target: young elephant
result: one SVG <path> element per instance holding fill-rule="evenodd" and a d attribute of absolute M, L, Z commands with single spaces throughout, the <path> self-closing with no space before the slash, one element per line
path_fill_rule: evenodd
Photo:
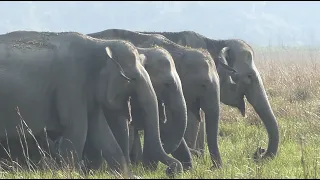
<path fill-rule="evenodd" d="M 151 48 L 137 48 L 139 52 L 145 54 L 146 58 L 142 63 L 149 74 L 157 96 L 159 105 L 158 104 L 160 119 L 160 134 L 163 145 L 166 152 L 173 152 L 179 146 L 180 142 L 176 142 L 176 140 L 171 137 L 178 135 L 181 137 L 181 141 L 185 133 L 187 122 L 187 111 L 186 104 L 183 93 L 180 78 L 176 70 L 174 62 L 169 52 L 160 47 L 155 47 Z M 140 161 L 142 153 L 141 148 L 140 138 L 138 134 L 138 130 L 143 130 L 143 124 L 141 123 L 144 117 L 141 108 L 134 98 L 131 99 L 131 112 L 132 120 L 130 132 L 133 139 L 129 147 L 133 147 L 130 159 L 136 163 Z M 168 123 L 166 123 L 166 114 L 168 119 Z M 188 162 L 192 162 L 190 158 Z"/>
<path fill-rule="evenodd" d="M 113 136 L 108 124 L 101 116 L 101 113 L 107 113 L 112 109 L 118 110 L 123 108 L 130 93 L 135 92 L 139 102 L 146 112 L 147 120 L 143 123 L 150 131 L 146 132 L 145 144 L 149 147 L 156 148 L 155 155 L 162 162 L 175 164 L 171 168 L 181 170 L 182 166 L 179 162 L 168 156 L 164 151 L 160 143 L 158 103 L 157 98 L 148 74 L 140 63 L 140 56 L 135 47 L 129 42 L 118 40 L 100 40 L 76 32 L 55 33 L 28 31 L 16 31 L 0 36 L 0 70 L 2 74 L 0 78 L 1 87 L 0 92 L 1 99 L 0 104 L 0 140 L 5 140 L 6 136 L 10 138 L 19 138 L 15 128 L 20 125 L 20 117 L 14 108 L 18 107 L 24 121 L 23 126 L 25 133 L 29 128 L 36 137 L 43 131 L 43 128 L 61 135 L 59 149 L 62 156 L 65 160 L 71 152 L 75 152 L 74 160 L 76 164 L 81 160 L 86 138 L 95 148 L 100 151 L 112 169 L 129 176 L 128 166 L 121 149 Z"/>
<path fill-rule="evenodd" d="M 205 120 L 206 124 L 207 140 L 211 157 L 212 160 L 215 166 L 220 166 L 221 162 L 217 139 L 218 131 L 219 113 L 220 93 L 219 80 L 216 69 L 215 64 L 208 51 L 201 49 L 186 48 L 174 43 L 162 36 L 156 36 L 118 29 L 111 29 L 100 32 L 89 34 L 89 36 L 106 39 L 117 38 L 130 41 L 137 47 L 151 47 L 154 45 L 160 46 L 166 49 L 172 56 L 176 66 L 177 71 L 181 80 L 188 111 L 187 110 L 188 117 L 187 128 L 184 137 L 189 147 L 194 147 L 194 144 L 197 131 L 193 131 L 195 126 L 199 125 L 200 116 L 199 112 L 200 108 L 205 112 L 206 116 Z M 171 154 L 182 162 L 185 162 L 181 155 L 189 151 L 187 146 L 183 147 L 185 143 L 181 143 L 177 150 Z M 229 69 L 225 67 L 224 71 L 229 71 Z"/>

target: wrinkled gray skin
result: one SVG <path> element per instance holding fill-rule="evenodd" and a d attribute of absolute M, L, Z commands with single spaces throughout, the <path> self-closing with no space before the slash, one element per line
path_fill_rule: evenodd
<path fill-rule="evenodd" d="M 260 74 L 254 63 L 254 54 L 253 50 L 246 42 L 237 39 L 221 40 L 215 40 L 211 39 L 192 31 L 183 31 L 179 32 L 139 32 L 144 33 L 157 35 L 161 34 L 172 41 L 184 46 L 188 46 L 194 48 L 203 48 L 208 50 L 215 61 L 220 79 L 221 93 L 220 97 L 222 102 L 227 105 L 238 108 L 243 116 L 245 116 L 245 107 L 244 96 L 246 96 L 247 100 L 253 107 L 263 122 L 267 130 L 269 140 L 268 147 L 262 158 L 273 158 L 277 153 L 279 141 L 279 134 L 277 122 L 267 97 L 263 83 L 261 79 Z M 220 69 L 222 64 L 219 62 L 225 62 L 237 72 L 230 74 Z M 204 141 L 197 143 L 202 144 L 198 147 L 204 147 Z M 199 132 L 200 136 L 205 132 Z"/>
<path fill-rule="evenodd" d="M 187 109 L 185 99 L 183 94 L 181 81 L 179 76 L 176 70 L 174 62 L 169 52 L 162 48 L 158 47 L 156 48 L 137 48 L 139 52 L 146 55 L 146 59 L 143 63 L 145 68 L 149 74 L 150 77 L 158 98 L 159 107 L 161 140 L 163 144 L 164 148 L 166 152 L 172 152 L 176 150 L 180 144 L 185 132 L 187 124 Z M 134 134 L 131 133 L 133 137 L 133 141 L 135 142 L 134 146 L 137 146 L 136 142 L 141 145 L 137 130 L 143 130 L 143 127 L 141 121 L 144 118 L 142 113 L 138 104 L 132 101 L 131 105 L 132 123 Z M 131 159 L 136 163 L 140 161 L 139 154 L 135 159 L 134 154 L 138 149 L 133 148 L 133 151 L 131 151 Z M 173 137 L 179 135 L 180 141 L 173 139 Z M 168 117 L 168 123 L 166 123 L 166 117 Z"/>
<path fill-rule="evenodd" d="M 166 152 L 171 152 L 178 148 L 180 142 L 177 140 L 182 140 L 187 124 L 187 112 L 186 103 L 183 95 L 181 82 L 175 68 L 175 65 L 171 56 L 165 49 L 158 47 L 156 48 L 137 48 L 139 53 L 144 54 L 146 58 L 141 62 L 147 71 L 149 75 L 157 96 L 159 105 L 160 129 L 161 141 L 163 142 L 163 146 Z M 142 154 L 140 138 L 138 134 L 138 130 L 144 130 L 144 113 L 141 107 L 137 101 L 136 97 L 132 96 L 131 98 L 130 109 L 132 120 L 129 126 L 130 128 L 130 137 L 131 139 L 129 148 L 124 146 L 122 148 L 123 152 L 131 150 L 134 143 L 137 149 L 133 149 L 130 154 L 130 158 L 133 163 L 139 163 L 142 159 Z M 91 158 L 91 163 L 95 169 L 101 166 L 101 161 L 96 158 Z M 162 104 L 166 105 L 166 114 L 173 114 L 169 117 L 170 125 L 168 126 L 169 123 L 165 123 L 164 110 Z M 89 156 L 94 153 L 87 151 L 85 153 Z M 116 137 L 116 138 L 120 145 L 122 140 Z M 107 117 L 108 122 L 113 118 Z M 111 128 L 113 132 L 117 130 Z M 150 158 L 154 159 L 151 154 Z M 174 138 L 175 136 L 181 139 Z M 129 112 L 127 116 L 130 116 Z M 134 155 L 138 151 L 140 152 Z"/>
<path fill-rule="evenodd" d="M 145 142 L 148 152 L 156 147 L 158 151 L 153 151 L 154 155 L 167 164 L 172 163 L 171 169 L 182 170 L 182 165 L 177 161 L 169 157 L 164 151 L 160 143 L 158 103 L 157 98 L 148 74 L 141 64 L 139 58 L 143 57 L 130 42 L 115 40 L 106 41 L 93 38 L 76 32 L 54 33 L 27 31 L 16 31 L 0 36 L 0 81 L 1 85 L 0 94 L 1 98 L 0 105 L 0 140 L 3 141 L 7 138 L 19 138 L 16 128 L 20 123 L 20 118 L 14 108 L 18 106 L 23 119 L 35 136 L 40 135 L 44 128 L 62 136 L 59 146 L 60 153 L 64 159 L 72 152 L 76 164 L 80 161 L 86 140 L 92 144 L 94 148 L 99 150 L 107 161 L 110 168 L 121 173 L 126 177 L 131 176 L 128 166 L 121 149 L 114 137 L 107 122 L 101 116 L 107 115 L 108 111 L 123 109 L 130 94 L 135 93 L 139 102 L 144 109 L 148 120 L 143 123 L 151 131 L 146 131 Z M 25 125 L 23 130 L 27 132 Z M 31 136 L 26 132 L 27 137 Z"/>
<path fill-rule="evenodd" d="M 130 41 L 137 47 L 151 47 L 155 45 L 161 46 L 169 52 L 173 58 L 178 73 L 180 77 L 187 106 L 188 122 L 186 132 L 184 136 L 185 141 L 182 141 L 180 145 L 176 151 L 172 153 L 173 156 L 182 162 L 186 162 L 184 158 L 189 156 L 185 155 L 189 153 L 186 144 L 190 147 L 196 146 L 191 142 L 195 142 L 194 128 L 192 126 L 197 125 L 200 118 L 199 112 L 201 107 L 206 113 L 206 127 L 208 147 L 211 154 L 211 158 L 215 166 L 219 166 L 221 161 L 220 153 L 219 152 L 217 139 L 219 116 L 219 102 L 220 104 L 219 80 L 214 63 L 208 51 L 198 49 L 186 48 L 172 42 L 162 36 L 158 36 L 148 35 L 120 29 L 110 29 L 101 32 L 89 34 L 91 36 L 98 38 L 117 38 Z M 182 154 L 187 156 L 182 157 Z"/>
<path fill-rule="evenodd" d="M 138 52 L 146 55 L 146 59 L 141 62 L 148 72 L 156 92 L 158 99 L 160 115 L 161 120 L 165 116 L 163 111 L 162 102 L 166 107 L 166 113 L 173 115 L 168 117 L 171 125 L 164 124 L 164 119 L 160 122 L 162 133 L 160 133 L 164 149 L 167 153 L 170 153 L 177 149 L 182 139 L 186 129 L 187 119 L 187 110 L 185 100 L 183 95 L 181 82 L 178 74 L 176 71 L 175 65 L 170 54 L 164 49 L 159 47 L 157 48 L 138 48 Z M 145 116 L 143 110 L 138 102 L 136 96 L 131 96 L 131 111 L 133 120 L 132 124 L 136 127 L 134 131 L 139 130 L 143 130 L 143 123 Z M 121 146 L 122 140 L 115 135 L 126 156 L 127 157 L 129 149 L 127 147 L 128 143 L 124 142 L 123 146 Z M 145 163 L 149 161 L 154 161 L 156 160 L 153 154 L 149 154 L 144 152 L 145 159 Z M 112 38 L 106 38 L 98 36 L 96 38 L 109 39 L 114 39 Z M 90 33 L 89 36 L 96 37 Z M 164 134 L 170 134 L 170 137 L 169 137 Z M 137 162 L 137 159 L 132 161 Z M 129 158 L 127 158 L 128 162 L 129 162 Z M 107 120 L 111 118 L 107 118 Z"/>

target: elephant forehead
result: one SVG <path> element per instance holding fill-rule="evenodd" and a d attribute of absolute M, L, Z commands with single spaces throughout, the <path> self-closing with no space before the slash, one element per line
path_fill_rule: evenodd
<path fill-rule="evenodd" d="M 251 52 L 252 55 L 253 53 L 253 51 L 251 46 L 245 42 L 241 40 L 235 39 L 237 40 L 231 40 L 227 41 L 227 46 L 231 48 L 234 52 L 239 53 L 244 51 Z"/>
<path fill-rule="evenodd" d="M 121 65 L 126 66 L 135 66 L 139 60 L 139 54 L 136 48 L 135 47 L 125 46 L 121 45 L 123 46 L 118 46 L 113 49 L 115 56 L 120 63 Z"/>
<path fill-rule="evenodd" d="M 166 74 L 170 74 L 171 70 L 170 68 L 159 65 L 159 63 L 155 64 L 157 63 L 153 63 L 151 64 L 147 64 L 146 67 L 145 67 L 148 73 L 153 75 L 155 77 L 161 77 L 161 76 Z"/>
<path fill-rule="evenodd" d="M 186 63 L 189 65 L 193 65 L 195 67 L 207 67 L 208 65 L 208 60 L 210 60 L 209 58 L 202 53 L 197 51 L 192 51 L 188 53 L 187 53 L 185 57 L 186 57 Z"/>
<path fill-rule="evenodd" d="M 167 51 L 162 51 L 161 49 L 157 49 L 153 48 L 155 49 L 150 49 L 149 51 L 145 51 L 144 54 L 145 54 L 147 58 L 145 63 L 150 67 L 158 69 L 168 69 L 169 71 L 174 68 L 174 62 L 171 56 Z"/>
<path fill-rule="evenodd" d="M 156 67 L 160 69 L 170 69 L 168 70 L 172 69 L 172 65 L 170 61 L 167 57 L 163 56 L 157 56 L 155 57 L 154 57 L 152 62 L 151 65 Z"/>

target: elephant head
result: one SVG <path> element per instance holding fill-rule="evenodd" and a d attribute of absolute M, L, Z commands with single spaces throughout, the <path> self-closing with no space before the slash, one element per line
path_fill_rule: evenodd
<path fill-rule="evenodd" d="M 217 73 L 219 74 L 220 84 L 223 90 L 220 91 L 221 102 L 222 100 L 224 104 L 234 107 L 238 108 L 242 115 L 245 116 L 245 106 L 244 97 L 243 99 L 244 94 L 239 94 L 239 90 L 237 84 L 232 80 L 231 76 L 235 77 L 235 75 L 237 71 L 230 67 L 227 62 L 225 58 L 225 50 L 228 48 L 225 48 L 220 51 L 219 57 L 218 55 L 217 59 L 218 57 Z"/>
<path fill-rule="evenodd" d="M 142 65 L 145 55 L 139 53 L 134 45 L 128 41 L 118 40 L 105 40 L 106 42 L 105 54 L 106 58 L 111 59 L 107 63 L 104 69 L 99 72 L 100 74 L 98 86 L 98 90 L 96 100 L 105 107 L 104 110 L 105 116 L 108 117 L 107 110 L 106 108 L 114 110 L 128 108 L 128 100 L 130 96 L 134 96 L 141 107 L 144 118 L 143 124 L 145 128 L 144 151 L 154 155 L 155 158 L 168 165 L 170 163 L 172 164 L 171 168 L 175 171 L 177 167 L 179 172 L 182 168 L 181 163 L 168 156 L 165 152 L 161 144 L 159 129 L 159 117 L 157 97 L 148 73 Z M 123 43 L 112 43 L 116 41 Z"/>
<path fill-rule="evenodd" d="M 183 87 L 183 91 L 186 99 L 188 110 L 188 120 L 187 129 L 184 137 L 189 147 L 194 149 L 196 141 L 197 126 L 199 126 L 200 116 L 200 107 L 205 113 L 206 130 L 208 147 L 212 161 L 218 165 L 221 165 L 221 159 L 218 147 L 218 140 L 217 142 L 218 131 L 220 94 L 219 93 L 219 79 L 215 67 L 214 62 L 207 50 L 193 49 L 186 49 L 186 51 L 180 55 L 181 57 L 175 53 L 171 53 L 176 60 L 175 62 Z"/>
<path fill-rule="evenodd" d="M 262 80 L 253 60 L 254 56 L 252 48 L 244 42 L 240 40 L 224 40 L 224 46 L 220 51 L 218 59 L 219 59 L 217 67 L 221 81 L 221 89 L 224 89 L 221 93 L 221 101 L 226 104 L 237 107 L 241 112 L 244 117 L 245 113 L 245 108 L 244 95 L 248 101 L 252 106 L 262 120 L 267 130 L 269 139 L 268 148 L 264 156 L 265 157 L 274 157 L 276 154 L 278 149 L 279 137 L 278 127 L 277 123 L 276 118 L 272 110 L 267 97 Z M 226 63 L 234 69 L 233 71 L 229 71 L 229 73 L 224 73 L 218 70 L 223 66 L 227 64 Z"/>
<path fill-rule="evenodd" d="M 186 129 L 187 123 L 187 111 L 186 104 L 179 75 L 176 70 L 174 61 L 168 51 L 163 48 L 159 47 L 152 48 L 138 48 L 139 53 L 143 53 L 146 55 L 146 59 L 143 63 L 145 68 L 148 72 L 155 90 L 158 98 L 160 117 L 163 117 L 169 114 L 167 123 L 164 123 L 165 117 L 160 121 L 160 125 L 161 137 L 164 149 L 168 153 L 172 153 L 176 149 L 177 149 L 184 135 Z M 165 108 L 165 114 L 162 108 Z M 162 105 L 163 102 L 164 107 Z"/>

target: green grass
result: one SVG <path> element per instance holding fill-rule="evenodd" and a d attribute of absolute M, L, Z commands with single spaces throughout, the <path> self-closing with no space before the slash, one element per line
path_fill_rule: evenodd
<path fill-rule="evenodd" d="M 236 110 L 224 105 L 221 106 L 221 119 L 219 129 L 219 145 L 223 163 L 223 167 L 214 171 L 209 170 L 212 164 L 206 148 L 204 159 L 193 159 L 194 165 L 193 169 L 183 173 L 175 178 L 320 178 L 320 172 L 320 96 L 320 62 L 317 62 L 318 54 L 317 50 L 306 50 L 300 51 L 283 49 L 265 49 L 256 51 L 256 57 L 255 61 L 263 80 L 271 105 L 279 123 L 280 137 L 280 141 L 278 154 L 274 160 L 256 163 L 252 160 L 253 154 L 259 146 L 266 148 L 268 141 L 266 131 L 261 121 L 247 102 L 246 117 L 241 117 L 240 113 Z M 107 170 L 101 170 L 92 174 L 87 177 L 82 177 L 76 173 L 68 170 L 58 171 L 35 172 L 14 170 L 14 172 L 9 172 L 1 171 L 0 178 L 117 178 L 107 173 Z M 143 178 L 168 178 L 165 174 L 166 166 L 160 163 L 156 172 L 152 172 L 143 170 L 142 166 L 132 167 L 132 171 L 137 175 Z"/>

